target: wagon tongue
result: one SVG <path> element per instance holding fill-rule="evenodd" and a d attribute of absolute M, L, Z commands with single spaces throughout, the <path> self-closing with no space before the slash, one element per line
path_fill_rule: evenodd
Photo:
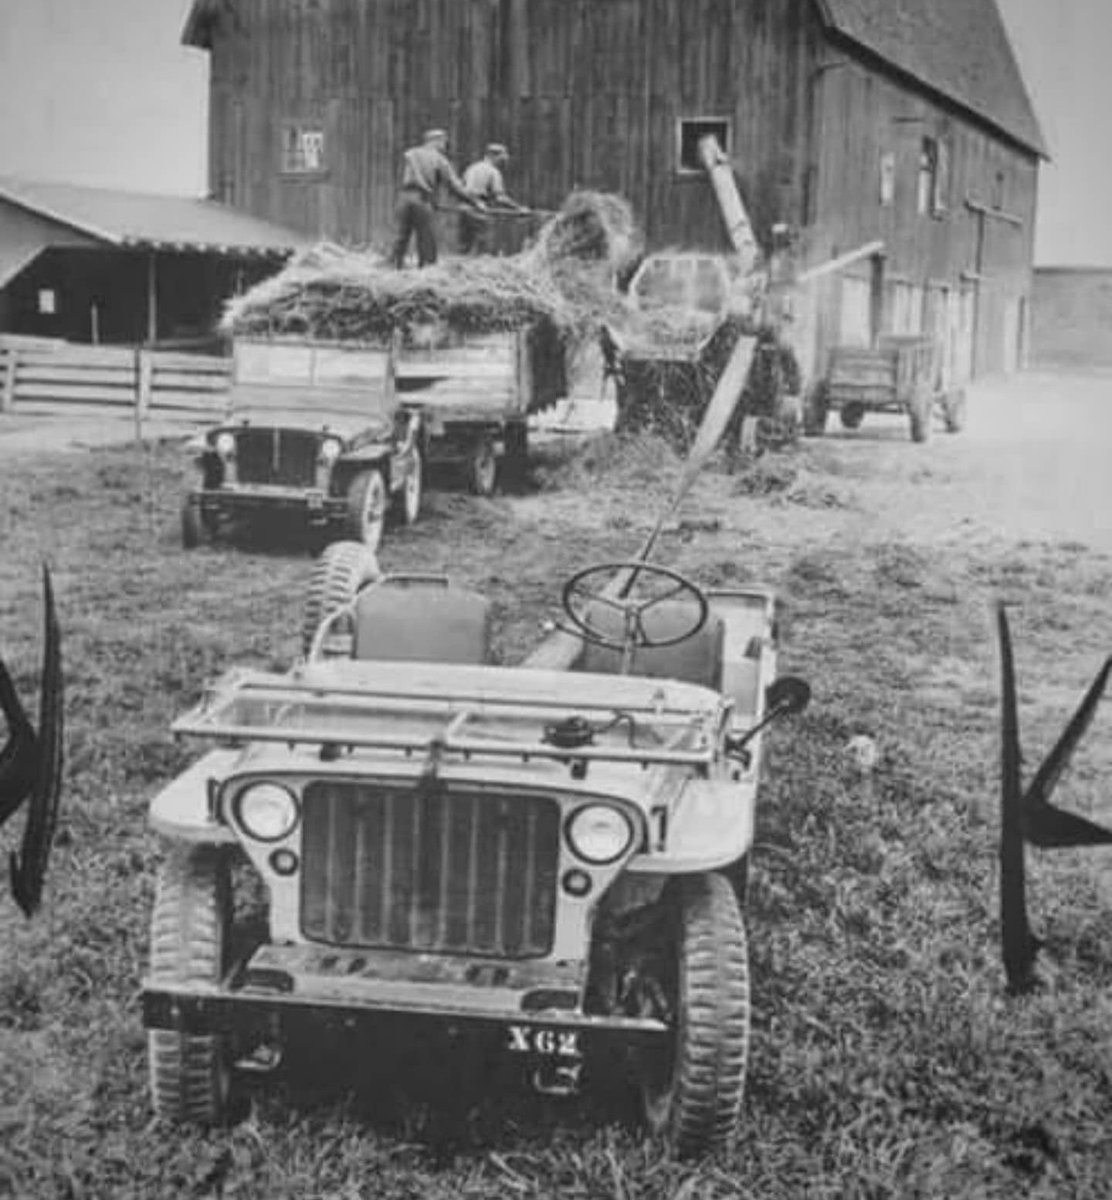
<path fill-rule="evenodd" d="M 39 731 L 34 730 L 20 701 L 5 664 L 0 660 L 0 706 L 8 726 L 9 738 L 0 753 L 0 825 L 4 822 L 29 798 L 28 816 L 19 852 L 10 854 L 11 892 L 22 911 L 30 917 L 40 905 L 44 877 L 55 830 L 62 774 L 63 696 L 59 631 L 49 570 L 44 565 L 44 657 L 41 686 Z"/>
<path fill-rule="evenodd" d="M 1014 662 L 1009 626 L 1003 602 L 996 609 L 1002 678 L 1002 719 L 1001 764 L 1002 779 L 1001 864 L 1001 921 L 1004 965 L 1010 991 L 1017 993 L 1027 992 L 1035 985 L 1034 963 L 1039 943 L 1030 930 L 1026 906 L 1025 842 L 1046 849 L 1112 844 L 1112 831 L 1049 803 L 1049 799 L 1073 753 L 1091 723 L 1112 673 L 1112 657 L 1108 658 L 1028 788 L 1023 791 Z"/>

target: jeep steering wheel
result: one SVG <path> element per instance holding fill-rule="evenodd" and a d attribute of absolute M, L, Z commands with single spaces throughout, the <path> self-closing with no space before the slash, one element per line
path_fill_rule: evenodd
<path fill-rule="evenodd" d="M 708 598 L 698 586 L 676 571 L 649 563 L 628 561 L 596 564 L 579 571 L 564 584 L 561 600 L 565 612 L 581 636 L 591 643 L 625 653 L 633 649 L 671 646 L 691 637 L 705 626 L 709 612 Z M 682 595 L 689 596 L 693 609 L 691 622 L 677 634 L 656 638 L 645 631 L 643 616 L 662 602 Z M 592 611 L 596 604 L 613 610 L 621 615 L 623 634 L 620 639 L 597 623 L 597 617 Z M 608 584 L 616 583 L 620 572 L 631 577 L 611 595 L 600 579 L 593 588 L 588 582 L 604 575 Z M 651 587 L 653 579 L 674 585 L 654 592 Z"/>

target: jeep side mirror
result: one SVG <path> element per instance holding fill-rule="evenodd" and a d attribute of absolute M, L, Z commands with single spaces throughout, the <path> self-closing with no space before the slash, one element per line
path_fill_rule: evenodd
<path fill-rule="evenodd" d="M 787 716 L 796 715 L 804 710 L 809 704 L 812 692 L 809 684 L 801 678 L 792 676 L 783 676 L 776 679 L 767 687 L 765 695 L 766 712 Z"/>

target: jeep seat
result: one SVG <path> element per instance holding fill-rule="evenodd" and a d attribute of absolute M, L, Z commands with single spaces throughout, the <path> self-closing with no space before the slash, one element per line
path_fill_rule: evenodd
<path fill-rule="evenodd" d="M 721 617 L 711 612 L 702 628 L 692 636 L 669 647 L 638 647 L 633 654 L 632 674 L 656 678 L 668 678 L 718 689 L 721 683 L 725 626 Z M 680 601 L 666 601 L 654 607 L 646 618 L 647 632 L 656 639 L 674 636 L 690 625 L 695 611 L 693 604 Z M 578 669 L 585 672 L 620 674 L 622 656 L 619 651 L 587 642 L 579 661 Z M 609 605 L 593 604 L 586 607 L 593 624 L 620 640 L 623 625 L 620 613 Z"/>
<path fill-rule="evenodd" d="M 352 658 L 364 660 L 411 660 L 468 664 L 483 664 L 490 661 L 490 604 L 484 597 L 466 589 L 453 587 L 440 580 L 395 578 L 387 577 L 364 590 L 356 599 Z"/>

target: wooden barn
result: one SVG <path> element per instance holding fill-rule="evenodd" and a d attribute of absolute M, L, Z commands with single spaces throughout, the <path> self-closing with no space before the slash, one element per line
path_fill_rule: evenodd
<path fill-rule="evenodd" d="M 431 124 L 450 130 L 452 156 L 460 168 L 493 139 L 511 146 L 508 181 L 512 193 L 537 207 L 554 208 L 576 186 L 620 192 L 631 201 L 653 247 L 727 247 L 720 217 L 695 151 L 701 133 L 715 132 L 729 154 L 762 238 L 777 221 L 796 229 L 802 267 L 881 238 L 885 251 L 819 286 L 800 303 L 796 337 L 806 367 L 820 370 L 826 348 L 837 343 L 866 343 L 883 332 L 933 332 L 945 348 L 947 370 L 956 377 L 1012 368 L 1023 360 L 1028 319 L 1038 168 L 1045 146 L 994 0 L 195 0 L 182 37 L 210 54 L 210 170 L 213 195 L 260 217 L 341 241 L 382 243 L 389 237 L 401 153 Z"/>

